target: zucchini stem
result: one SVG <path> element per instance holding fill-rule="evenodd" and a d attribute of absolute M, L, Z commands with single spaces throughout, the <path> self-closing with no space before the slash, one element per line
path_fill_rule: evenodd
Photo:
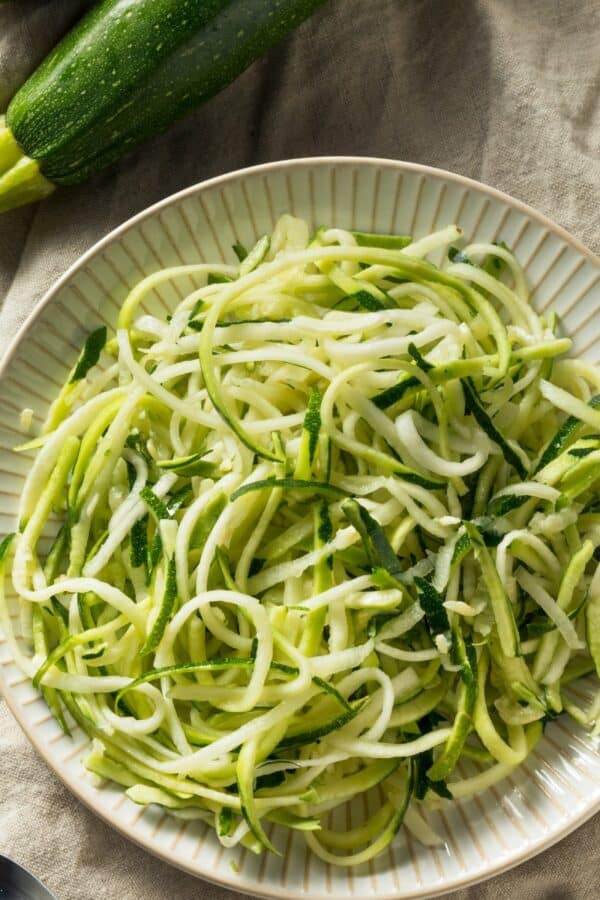
<path fill-rule="evenodd" d="M 4 212 L 9 210 L 44 198 L 54 191 L 55 187 L 41 172 L 37 161 L 25 156 L 16 141 L 10 129 L 6 124 L 4 117 L 0 117 L 0 212 Z"/>

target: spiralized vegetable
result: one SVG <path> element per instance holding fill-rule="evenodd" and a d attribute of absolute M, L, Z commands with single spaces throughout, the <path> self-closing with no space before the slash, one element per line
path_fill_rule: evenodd
<path fill-rule="evenodd" d="M 99 329 L 90 336 L 39 437 L 19 449 L 36 452 L 21 498 L 19 532 L 2 543 L 0 556 L 20 600 L 23 639 L 16 636 L 2 591 L 0 621 L 20 665 L 35 681 L 64 730 L 74 721 L 94 739 L 87 768 L 122 785 L 137 804 L 159 804 L 178 816 L 208 822 L 226 847 L 274 848 L 264 828 L 271 823 L 303 832 L 311 849 L 330 864 L 359 865 L 384 850 L 402 823 L 429 846 L 437 840 L 424 815 L 428 806 L 479 793 L 521 764 L 539 738 L 544 721 L 566 710 L 579 722 L 595 729 L 600 701 L 583 710 L 564 693 L 569 683 L 600 666 L 599 514 L 600 404 L 597 370 L 564 357 L 571 342 L 555 334 L 556 320 L 533 313 L 523 272 L 506 246 L 481 243 L 456 249 L 461 231 L 455 225 L 419 239 L 320 228 L 311 239 L 305 222 L 284 215 L 275 229 L 234 266 L 202 264 L 157 272 L 136 286 L 122 307 L 114 337 Z M 375 788 L 372 817 L 350 830 L 334 830 L 330 815 Z M 189 284 L 197 285 L 168 316 L 141 310 L 162 283 Z M 449 255 L 441 270 L 423 259 L 433 251 Z M 461 776 L 463 760 L 478 766 L 478 775 Z"/>

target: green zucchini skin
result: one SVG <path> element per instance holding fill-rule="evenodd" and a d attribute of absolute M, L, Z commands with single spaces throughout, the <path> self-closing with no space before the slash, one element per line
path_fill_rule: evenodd
<path fill-rule="evenodd" d="M 326 0 L 102 0 L 63 39 L 15 95 L 7 111 L 6 121 L 24 154 L 37 161 L 44 176 L 55 184 L 73 184 L 110 164 L 139 143 L 167 128 L 172 123 L 229 84 L 252 62 L 322 5 Z"/>

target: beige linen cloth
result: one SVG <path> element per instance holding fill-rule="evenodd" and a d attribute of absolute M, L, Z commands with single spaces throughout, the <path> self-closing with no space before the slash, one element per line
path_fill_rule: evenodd
<path fill-rule="evenodd" d="M 60 191 L 37 208 L 25 208 L 0 218 L 0 351 L 49 285 L 87 248 L 134 213 L 173 192 L 218 173 L 269 160 L 321 154 L 358 154 L 418 161 L 479 179 L 534 205 L 599 253 L 600 121 L 600 0 L 330 0 L 324 9 L 217 98 L 112 169 L 84 185 Z M 232 894 L 169 867 L 117 835 L 78 802 L 36 756 L 0 698 L 0 851 L 15 857 L 46 881 L 59 900 L 182 900 L 194 898 L 233 900 Z M 456 900 L 510 897 L 516 900 L 596 900 L 600 895 L 600 819 L 599 815 L 559 845 L 505 875 L 455 894 Z M 0 109 L 62 31 L 91 3 L 81 0 L 16 0 L 0 7 Z"/>

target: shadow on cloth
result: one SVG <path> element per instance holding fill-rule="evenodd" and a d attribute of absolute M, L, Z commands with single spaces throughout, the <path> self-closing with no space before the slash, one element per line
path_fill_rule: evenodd
<path fill-rule="evenodd" d="M 250 160 L 255 163 L 269 159 L 325 154 L 378 155 L 443 166 L 477 178 L 487 135 L 490 68 L 490 31 L 485 10 L 474 0 L 445 3 L 429 0 L 411 4 L 393 1 L 355 6 L 351 17 L 344 15 L 343 3 L 326 4 L 321 14 L 304 25 L 305 40 L 285 44 L 273 51 L 264 67 L 253 116 L 255 139 Z"/>

